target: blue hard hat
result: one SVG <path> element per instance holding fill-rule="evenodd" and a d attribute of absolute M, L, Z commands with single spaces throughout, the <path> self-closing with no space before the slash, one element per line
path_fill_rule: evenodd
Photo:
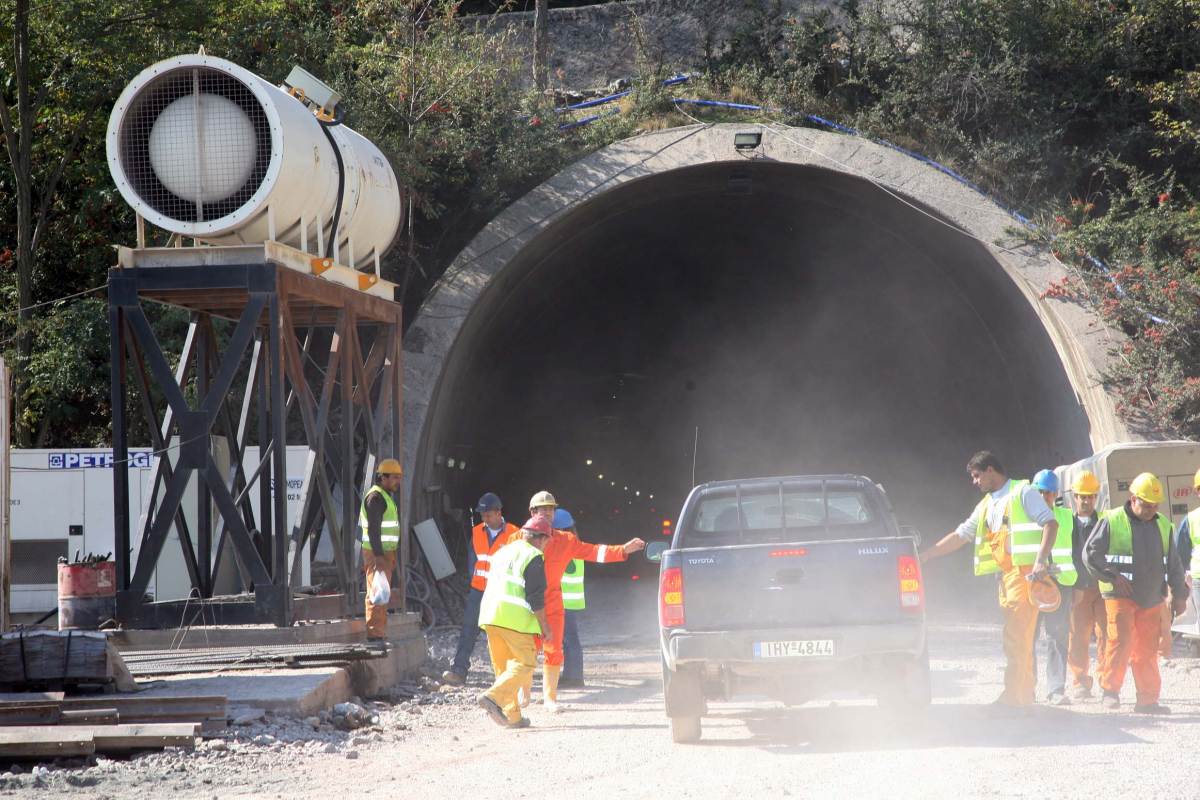
<path fill-rule="evenodd" d="M 575 523 L 571 514 L 563 508 L 556 508 L 553 519 L 553 525 L 555 529 L 563 530 L 574 527 Z"/>
<path fill-rule="evenodd" d="M 500 499 L 496 494 L 488 492 L 484 494 L 480 499 L 476 508 L 476 513 L 483 513 L 493 511 L 498 511 L 502 509 L 502 504 Z"/>
<path fill-rule="evenodd" d="M 1048 469 L 1043 469 L 1035 475 L 1032 482 L 1035 487 L 1042 491 L 1059 492 L 1059 480 L 1057 475 L 1052 471 Z"/>

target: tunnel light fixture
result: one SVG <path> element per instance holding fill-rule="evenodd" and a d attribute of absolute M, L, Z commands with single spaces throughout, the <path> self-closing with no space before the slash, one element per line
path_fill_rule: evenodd
<path fill-rule="evenodd" d="M 593 464 L 593 460 L 591 459 L 587 459 L 586 461 L 586 465 L 590 465 L 589 466 Z"/>
<path fill-rule="evenodd" d="M 628 491 L 629 490 L 627 486 L 625 486 L 624 489 L 624 491 Z"/>
<path fill-rule="evenodd" d="M 640 491 L 635 491 L 635 495 L 640 497 Z"/>
<path fill-rule="evenodd" d="M 461 470 L 465 470 L 466 466 L 467 466 L 465 462 L 466 461 L 460 461 L 459 464 L 459 469 Z"/>
<path fill-rule="evenodd" d="M 447 467 L 453 469 L 456 464 L 456 460 L 453 457 L 447 458 L 446 463 Z"/>
<path fill-rule="evenodd" d="M 761 144 L 762 135 L 761 131 L 747 131 L 734 133 L 734 149 L 740 152 L 747 152 L 757 149 Z"/>
<path fill-rule="evenodd" d="M 615 481 L 611 481 L 613 482 L 610 482 L 610 485 L 615 487 Z"/>
<path fill-rule="evenodd" d="M 598 477 L 598 479 L 603 479 L 603 474 L 599 474 Z"/>

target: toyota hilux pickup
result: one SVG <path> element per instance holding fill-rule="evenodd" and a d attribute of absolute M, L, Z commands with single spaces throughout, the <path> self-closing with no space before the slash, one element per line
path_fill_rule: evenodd
<path fill-rule="evenodd" d="M 659 617 L 665 704 L 675 742 L 698 741 L 708 701 L 742 695 L 765 695 L 793 706 L 833 691 L 853 690 L 876 697 L 880 705 L 903 708 L 931 703 L 923 587 L 916 529 L 898 525 L 883 488 L 861 475 L 829 475 L 721 481 L 698 486 L 688 495 L 670 543 L 656 542 L 647 547 L 647 558 L 660 562 Z"/>

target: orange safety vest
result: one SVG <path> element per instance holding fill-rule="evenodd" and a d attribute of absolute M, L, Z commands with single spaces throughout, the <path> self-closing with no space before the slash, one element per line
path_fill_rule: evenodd
<path fill-rule="evenodd" d="M 500 548 L 504 546 L 515 533 L 520 532 L 518 527 L 510 523 L 505 523 L 505 527 L 489 547 L 487 526 L 482 523 L 473 528 L 472 540 L 476 561 L 471 581 L 471 588 L 483 591 L 487 586 L 487 581 L 491 558 Z"/>

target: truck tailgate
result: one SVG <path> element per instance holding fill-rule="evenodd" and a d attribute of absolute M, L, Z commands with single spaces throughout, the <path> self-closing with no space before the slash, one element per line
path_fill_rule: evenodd
<path fill-rule="evenodd" d="M 885 539 L 786 544 L 761 544 L 681 550 L 684 615 L 687 630 L 705 631 L 864 624 L 912 619 L 912 613 L 901 607 L 899 556 L 915 557 L 915 548 L 911 539 Z"/>

